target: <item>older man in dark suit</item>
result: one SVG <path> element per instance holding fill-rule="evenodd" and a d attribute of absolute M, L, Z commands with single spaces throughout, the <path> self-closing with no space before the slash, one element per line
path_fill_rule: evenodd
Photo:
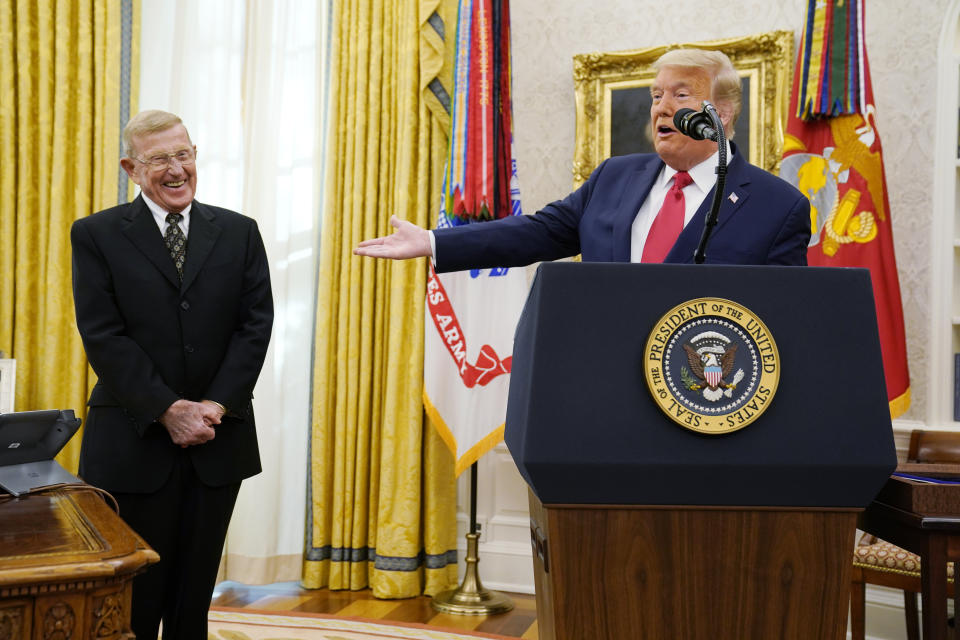
<path fill-rule="evenodd" d="M 196 149 L 179 117 L 162 111 L 145 111 L 132 118 L 125 129 L 123 167 L 142 192 L 135 200 L 74 222 L 72 230 L 74 298 L 78 327 L 89 360 L 99 379 L 91 392 L 78 469 L 85 481 L 114 493 L 122 516 L 161 556 L 160 563 L 133 581 L 132 628 L 138 638 L 156 638 L 162 618 L 164 639 L 205 640 L 207 615 L 228 524 L 242 480 L 261 471 L 251 399 L 253 388 L 263 364 L 271 332 L 273 309 L 267 259 L 256 223 L 248 217 L 194 200 L 197 176 Z"/>
<path fill-rule="evenodd" d="M 682 107 L 699 111 L 704 100 L 714 104 L 730 138 L 741 107 L 741 82 L 729 59 L 722 52 L 680 48 L 667 53 L 655 63 L 658 73 L 651 87 L 651 132 L 656 153 L 619 156 L 604 161 L 577 191 L 529 216 L 510 216 L 494 222 L 461 226 L 428 232 L 408 222 L 392 219 L 396 233 L 361 242 L 354 252 L 359 255 L 400 259 L 432 255 L 438 272 L 498 266 L 515 266 L 581 254 L 584 261 L 692 263 L 716 185 L 717 145 L 709 140 L 695 140 L 677 131 L 672 117 Z M 804 265 L 812 226 L 806 196 L 784 181 L 750 164 L 732 142 L 726 184 L 706 263 Z"/>

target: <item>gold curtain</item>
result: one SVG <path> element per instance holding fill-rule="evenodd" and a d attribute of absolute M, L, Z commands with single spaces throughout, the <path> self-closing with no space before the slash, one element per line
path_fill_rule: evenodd
<path fill-rule="evenodd" d="M 377 597 L 395 598 L 434 593 L 456 586 L 456 502 L 452 455 L 423 416 L 422 397 L 425 259 L 392 263 L 352 256 L 351 250 L 360 240 L 389 233 L 391 213 L 422 226 L 433 226 L 439 206 L 440 187 L 450 122 L 442 98 L 449 93 L 455 3 L 449 0 L 346 0 L 333 5 L 328 140 L 316 331 L 311 446 L 311 500 L 303 583 L 309 588 L 354 589 L 370 587 Z"/>
<path fill-rule="evenodd" d="M 72 303 L 70 225 L 76 219 L 126 199 L 128 184 L 119 171 L 120 135 L 134 101 L 136 83 L 139 0 L 1 0 L 0 5 L 0 146 L 4 160 L 0 169 L 0 349 L 17 360 L 16 410 L 74 409 L 79 417 L 84 417 L 87 394 L 94 381 L 77 332 Z M 80 440 L 78 433 L 57 458 L 66 467 L 76 472 Z"/>

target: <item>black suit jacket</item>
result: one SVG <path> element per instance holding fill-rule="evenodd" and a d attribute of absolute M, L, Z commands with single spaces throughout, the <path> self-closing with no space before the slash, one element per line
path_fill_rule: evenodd
<path fill-rule="evenodd" d="M 267 259 L 256 223 L 246 216 L 193 201 L 182 285 L 154 218 L 141 196 L 133 201 L 76 221 L 71 229 L 74 298 L 77 324 L 88 358 L 99 379 L 90 396 L 80 458 L 80 475 L 90 483 L 112 491 L 152 492 L 164 484 L 180 448 L 156 420 L 177 398 L 214 400 L 229 408 L 212 441 L 187 448 L 199 478 L 212 487 L 237 482 L 261 471 L 251 400 L 252 392 L 264 360 L 272 328 L 273 308 Z"/>
<path fill-rule="evenodd" d="M 434 231 L 437 248 L 436 265 L 438 271 L 504 266 L 517 266 L 581 254 L 584 261 L 629 262 L 631 254 L 631 226 L 664 163 L 655 153 L 611 157 L 603 162 L 583 185 L 564 199 L 551 203 L 531 216 L 510 216 L 492 223 L 466 225 Z M 805 265 L 811 230 L 809 201 L 802 193 L 785 181 L 747 162 L 731 142 L 735 153 L 729 164 L 723 198 L 720 205 L 718 219 L 706 255 L 706 263 Z M 691 263 L 713 198 L 714 187 L 685 228 L 664 261 L 668 263 Z"/>

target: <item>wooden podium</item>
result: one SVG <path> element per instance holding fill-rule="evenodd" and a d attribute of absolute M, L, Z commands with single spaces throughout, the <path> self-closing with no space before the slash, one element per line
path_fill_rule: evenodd
<path fill-rule="evenodd" d="M 628 506 L 596 508 L 543 504 L 531 493 L 531 525 L 538 552 L 533 554 L 540 640 L 576 638 L 664 638 L 816 640 L 845 638 L 856 511 L 657 507 Z"/>
<path fill-rule="evenodd" d="M 845 636 L 857 515 L 871 502 L 897 465 L 868 272 L 859 269 L 552 263 L 540 266 L 516 331 L 505 441 L 530 489 L 530 513 L 540 639 L 840 640 Z M 761 317 L 780 350 L 780 383 L 767 411 L 744 429 L 717 435 L 687 430 L 669 419 L 654 402 L 644 379 L 643 357 L 647 338 L 667 311 L 701 297 L 733 301 Z"/>
<path fill-rule="evenodd" d="M 75 639 L 126 640 L 133 638 L 130 625 L 131 579 L 160 557 L 112 511 L 95 491 L 82 489 L 72 489 L 28 496 L 24 498 L 0 497 L 0 638 L 7 640 Z"/>

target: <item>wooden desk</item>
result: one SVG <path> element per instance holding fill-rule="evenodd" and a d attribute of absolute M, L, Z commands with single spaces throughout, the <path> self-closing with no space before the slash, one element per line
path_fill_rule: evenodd
<path fill-rule="evenodd" d="M 0 640 L 61 640 L 71 639 L 126 640 L 134 638 L 130 626 L 131 579 L 160 557 L 117 516 L 95 491 L 82 489 L 70 489 L 16 499 L 9 496 L 0 497 Z"/>
<path fill-rule="evenodd" d="M 946 566 L 948 561 L 960 562 L 960 485 L 932 485 L 916 483 L 893 476 L 873 503 L 861 514 L 858 525 L 861 529 L 919 555 L 921 559 L 922 609 L 922 635 L 925 640 L 945 640 L 950 636 L 947 621 L 947 581 Z M 960 625 L 956 625 L 953 636 L 960 640 Z M 958 604 L 957 591 L 955 595 L 955 610 L 960 614 Z"/>

